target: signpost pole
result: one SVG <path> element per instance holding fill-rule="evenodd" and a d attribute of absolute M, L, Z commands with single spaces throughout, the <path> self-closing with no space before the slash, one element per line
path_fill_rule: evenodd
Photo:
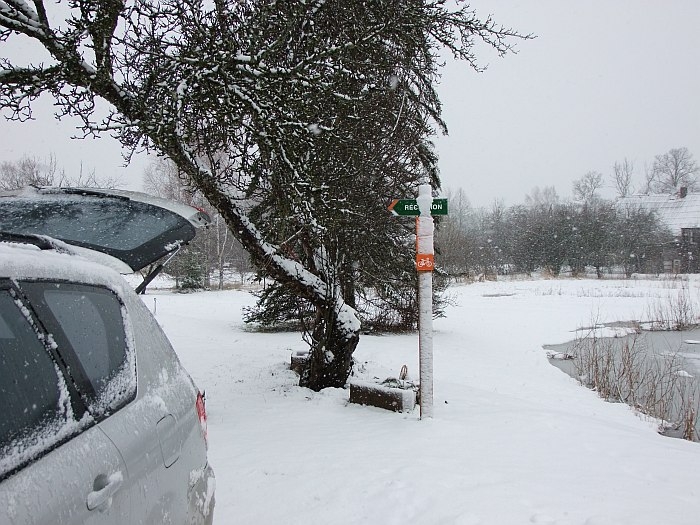
<path fill-rule="evenodd" d="M 432 286 L 432 271 L 434 267 L 434 254 L 433 237 L 434 227 L 431 212 L 432 199 L 430 185 L 420 185 L 417 201 L 420 213 L 416 220 L 416 263 L 418 272 L 419 332 L 419 363 L 420 385 L 420 419 L 433 418 L 433 326 L 432 303 L 433 299 Z"/>
<path fill-rule="evenodd" d="M 432 198 L 431 194 L 432 190 L 430 184 L 420 185 L 417 199 L 394 199 L 388 208 L 395 216 L 416 216 L 416 268 L 418 272 L 419 342 L 420 407 L 420 418 L 433 418 L 433 285 L 432 272 L 434 268 L 434 247 L 433 243 L 434 233 L 433 215 L 448 215 L 448 203 L 446 198 Z"/>

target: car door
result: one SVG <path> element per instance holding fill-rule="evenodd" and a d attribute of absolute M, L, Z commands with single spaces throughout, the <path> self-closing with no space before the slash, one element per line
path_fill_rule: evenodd
<path fill-rule="evenodd" d="M 39 316 L 65 363 L 87 409 L 99 429 L 118 450 L 128 476 L 116 474 L 115 480 L 121 493 L 128 496 L 133 523 L 186 523 L 188 515 L 190 477 L 192 472 L 206 462 L 205 451 L 198 455 L 193 443 L 200 428 L 195 413 L 196 391 L 191 380 L 179 363 L 166 338 L 137 296 L 121 297 L 103 286 L 72 282 L 45 280 L 20 280 L 17 284 Z M 187 456 L 184 461 L 180 459 L 183 448 L 188 443 Z M 137 356 L 136 345 L 142 350 Z"/>
<path fill-rule="evenodd" d="M 0 414 L 0 523 L 23 524 L 62 523 L 113 524 L 128 523 L 130 519 L 130 496 L 121 488 L 128 475 L 125 465 L 116 447 L 101 430 L 87 411 L 81 409 L 82 404 L 62 362 L 55 357 L 55 341 L 39 328 L 39 324 L 12 283 L 0 281 L 0 398 L 3 402 L 3 410 Z"/>
<path fill-rule="evenodd" d="M 93 426 L 15 474 L 0 485 L 0 523 L 17 525 L 74 524 L 106 525 L 131 523 L 130 495 L 123 489 L 127 474 L 126 467 L 114 445 L 97 426 Z"/>
<path fill-rule="evenodd" d="M 193 475 L 206 464 L 206 450 L 196 412 L 197 391 L 190 377 L 182 367 L 164 334 L 140 299 L 133 296 L 125 299 L 130 315 L 130 325 L 138 352 L 138 397 L 121 411 L 125 416 L 108 418 L 99 424 L 118 447 L 129 469 L 132 494 L 133 524 L 173 524 L 188 523 L 189 486 Z"/>

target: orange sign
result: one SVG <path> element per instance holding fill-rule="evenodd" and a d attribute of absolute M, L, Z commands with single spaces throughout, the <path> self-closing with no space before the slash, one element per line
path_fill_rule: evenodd
<path fill-rule="evenodd" d="M 434 254 L 416 254 L 416 265 L 417 271 L 434 271 Z"/>

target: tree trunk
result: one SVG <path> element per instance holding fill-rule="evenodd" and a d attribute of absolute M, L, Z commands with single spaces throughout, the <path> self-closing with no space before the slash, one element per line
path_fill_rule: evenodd
<path fill-rule="evenodd" d="M 328 387 L 343 388 L 352 370 L 352 355 L 359 341 L 359 330 L 349 333 L 347 329 L 341 329 L 342 321 L 337 313 L 332 307 L 324 311 L 319 309 L 315 326 L 312 333 L 311 347 L 306 369 L 302 373 L 299 385 L 317 391 Z"/>

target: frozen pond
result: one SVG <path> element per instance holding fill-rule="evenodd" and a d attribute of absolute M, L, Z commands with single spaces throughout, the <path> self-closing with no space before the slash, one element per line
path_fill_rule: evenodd
<path fill-rule="evenodd" d="M 542 346 L 548 353 L 550 363 L 599 393 L 604 398 L 610 401 L 624 402 L 665 422 L 664 434 L 680 437 L 690 437 L 697 441 L 700 436 L 700 425 L 698 418 L 700 403 L 700 329 L 682 331 L 643 331 L 617 337 L 601 337 L 592 331 L 586 336 L 562 344 Z"/>
<path fill-rule="evenodd" d="M 643 340 L 648 351 L 656 355 L 673 353 L 678 355 L 685 368 L 691 375 L 700 377 L 700 327 L 692 330 L 680 331 L 644 331 L 638 336 Z M 573 355 L 577 340 L 573 340 L 565 343 L 553 345 L 542 345 L 549 354 Z M 575 370 L 574 359 L 564 359 L 550 358 L 550 363 L 577 379 Z M 629 343 L 635 335 L 631 334 L 627 336 L 604 338 L 613 341 L 617 341 L 621 344 Z"/>

